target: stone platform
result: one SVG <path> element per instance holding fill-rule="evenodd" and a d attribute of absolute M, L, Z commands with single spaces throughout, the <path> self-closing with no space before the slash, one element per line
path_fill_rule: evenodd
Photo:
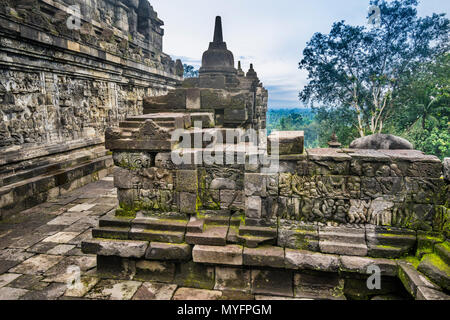
<path fill-rule="evenodd" d="M 411 258 L 393 260 L 352 257 L 275 248 L 269 246 L 259 249 L 250 249 L 232 245 L 219 250 L 215 247 L 200 245 L 181 245 L 170 248 L 166 245 L 151 242 L 134 250 L 128 250 L 129 261 L 136 260 L 136 273 L 131 272 L 126 278 L 119 279 L 116 275 L 108 277 L 105 273 L 97 272 L 97 266 L 108 262 L 108 257 L 96 259 L 95 255 L 81 253 L 81 241 L 96 244 L 91 235 L 92 229 L 97 227 L 100 220 L 107 221 L 117 204 L 116 192 L 111 177 L 106 177 L 65 195 L 22 212 L 0 223 L 0 299 L 150 299 L 202 299 L 211 300 L 216 299 L 259 300 L 365 298 L 369 295 L 371 299 L 411 299 L 410 291 L 418 299 L 448 299 L 425 275 L 415 269 L 415 260 Z M 369 293 L 360 290 L 365 268 L 375 261 L 387 275 L 384 292 Z M 175 251 L 178 259 L 183 256 L 190 259 L 192 253 L 194 261 L 181 266 L 180 262 L 173 262 L 174 268 L 169 263 L 161 264 L 154 261 L 131 258 L 145 253 L 153 257 L 161 257 Z M 80 266 L 82 287 L 69 289 L 66 284 L 71 275 L 66 269 L 71 266 Z M 261 280 L 262 276 L 270 281 L 283 281 L 268 290 Z M 181 281 L 181 275 L 190 272 L 198 278 L 191 277 L 191 281 Z M 199 289 L 198 275 L 209 275 L 202 279 L 204 289 Z M 221 263 L 214 267 L 208 264 L 212 258 Z M 259 270 L 264 264 L 272 267 L 265 270 Z M 280 266 L 285 266 L 283 273 L 278 271 Z M 331 272 L 311 271 L 315 268 Z M 434 247 L 439 251 L 442 244 Z M 262 252 L 266 258 L 260 260 Z M 394 296 L 389 291 L 398 292 Z M 288 286 L 280 288 L 281 283 Z M 138 276 L 144 270 L 144 276 Z"/>

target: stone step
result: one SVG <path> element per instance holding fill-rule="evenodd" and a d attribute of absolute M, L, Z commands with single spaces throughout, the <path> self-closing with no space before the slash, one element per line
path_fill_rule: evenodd
<path fill-rule="evenodd" d="M 135 122 L 142 123 L 149 119 L 154 121 L 158 125 L 162 127 L 170 128 L 175 129 L 182 129 L 187 128 L 191 126 L 191 121 L 189 113 L 173 112 L 167 112 L 167 110 L 163 110 L 162 112 L 129 117 L 125 119 L 125 123 L 126 121 L 128 126 L 128 122 Z"/>
<path fill-rule="evenodd" d="M 417 239 L 415 235 L 407 234 L 401 234 L 385 233 L 383 234 L 379 233 L 375 234 L 367 233 L 366 237 L 368 242 L 369 243 L 373 243 L 386 245 L 397 246 L 408 246 L 413 247 Z"/>
<path fill-rule="evenodd" d="M 184 232 L 152 230 L 145 229 L 139 228 L 131 228 L 129 235 L 129 240 L 152 241 L 170 243 L 183 243 L 185 238 L 185 234 Z"/>
<path fill-rule="evenodd" d="M 423 258 L 418 267 L 418 271 L 422 272 L 424 274 L 435 283 L 439 285 L 442 288 L 448 291 L 450 290 L 450 266 L 443 261 L 440 257 L 435 254 L 426 254 Z"/>
<path fill-rule="evenodd" d="M 324 253 L 344 255 L 355 256 L 366 256 L 368 252 L 367 244 L 343 242 L 331 241 L 319 241 L 319 245 L 320 251 Z"/>
<path fill-rule="evenodd" d="M 202 233 L 196 233 L 190 232 L 186 233 L 186 243 L 190 244 L 199 245 L 225 246 L 227 240 L 228 226 L 216 226 L 206 225 Z"/>
<path fill-rule="evenodd" d="M 162 231 L 172 231 L 185 232 L 188 221 L 186 220 L 162 219 L 156 218 L 136 218 L 130 223 L 133 228 L 149 230 Z"/>
<path fill-rule="evenodd" d="M 242 236 L 251 236 L 262 237 L 275 238 L 276 240 L 277 234 L 277 229 L 268 227 L 263 227 L 249 226 L 243 225 L 241 224 L 239 228 L 239 235 Z"/>

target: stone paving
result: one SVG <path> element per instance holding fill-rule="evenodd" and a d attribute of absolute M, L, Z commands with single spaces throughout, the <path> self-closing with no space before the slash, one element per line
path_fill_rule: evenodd
<path fill-rule="evenodd" d="M 278 297 L 261 296 L 231 291 L 205 290 L 180 287 L 174 284 L 106 279 L 101 279 L 96 273 L 96 256 L 81 253 L 81 242 L 92 237 L 91 229 L 98 225 L 98 219 L 115 208 L 117 204 L 116 190 L 113 186 L 113 178 L 109 176 L 87 185 L 55 200 L 45 203 L 24 211 L 0 222 L 0 300 L 51 300 L 60 299 L 65 300 L 78 299 L 147 300 L 210 300 L 227 299 L 240 300 L 277 299 Z"/>

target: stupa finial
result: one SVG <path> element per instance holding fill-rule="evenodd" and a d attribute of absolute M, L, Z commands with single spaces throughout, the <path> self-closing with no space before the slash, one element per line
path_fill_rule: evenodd
<path fill-rule="evenodd" d="M 222 23 L 221 18 L 220 16 L 217 16 L 215 22 L 214 37 L 213 42 L 216 43 L 222 43 L 223 41 Z"/>

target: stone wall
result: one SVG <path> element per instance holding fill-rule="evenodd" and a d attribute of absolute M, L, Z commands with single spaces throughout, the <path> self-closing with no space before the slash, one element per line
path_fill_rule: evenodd
<path fill-rule="evenodd" d="M 142 102 L 144 97 L 164 94 L 180 82 L 182 75 L 181 61 L 175 62 L 162 51 L 163 24 L 147 0 L 97 0 L 93 1 L 71 0 L 0 0 L 0 155 L 0 186 L 5 187 L 12 176 L 23 170 L 28 171 L 43 164 L 54 163 L 60 154 L 75 153 L 82 148 L 101 146 L 104 141 L 104 132 L 107 127 L 113 127 L 129 116 L 142 114 Z M 6 194 L 12 190 L 1 188 L 0 194 Z M 36 178 L 33 173 L 27 178 Z"/>
<path fill-rule="evenodd" d="M 0 8 L 1 33 L 0 70 L 0 95 L 2 106 L 0 113 L 0 147 L 23 146 L 30 144 L 51 144 L 103 135 L 105 127 L 116 124 L 127 116 L 142 113 L 142 98 L 146 96 L 163 94 L 179 80 L 175 73 L 175 63 L 161 52 L 162 23 L 150 9 L 148 20 L 156 23 L 153 29 L 141 30 L 145 36 L 136 31 L 126 33 L 134 27 L 121 17 L 128 11 L 131 16 L 138 10 L 115 1 L 91 1 L 91 7 L 81 6 L 82 20 L 82 27 L 89 31 L 69 30 L 66 25 L 69 10 L 68 4 L 84 4 L 84 1 L 2 1 Z M 135 5 L 137 1 L 129 1 Z"/>

